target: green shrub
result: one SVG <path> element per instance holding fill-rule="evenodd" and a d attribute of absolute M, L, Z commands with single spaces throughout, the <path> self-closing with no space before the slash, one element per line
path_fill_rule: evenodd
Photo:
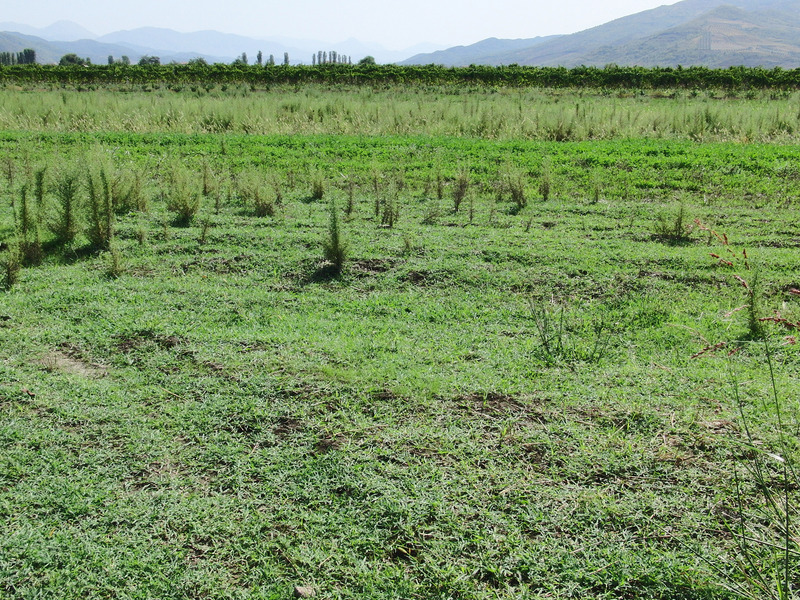
<path fill-rule="evenodd" d="M 324 259 L 329 262 L 337 273 L 341 271 L 345 262 L 348 250 L 346 243 L 343 241 L 335 201 L 331 200 L 330 205 L 330 214 L 327 238 L 323 242 Z"/>
<path fill-rule="evenodd" d="M 106 171 L 104 166 L 100 166 L 96 172 L 90 168 L 87 174 L 88 202 L 88 224 L 87 235 L 91 247 L 95 250 L 109 250 L 114 236 L 114 216 L 112 195 Z"/>
<path fill-rule="evenodd" d="M 188 227 L 200 209 L 201 201 L 201 192 L 192 182 L 194 174 L 181 165 L 174 165 L 170 175 L 167 203 L 168 210 L 173 213 L 173 224 L 180 227 Z"/>
<path fill-rule="evenodd" d="M 80 198 L 81 180 L 79 172 L 73 168 L 67 168 L 57 175 L 53 184 L 53 190 L 56 204 L 52 212 L 52 217 L 47 226 L 55 237 L 56 244 L 65 245 L 73 242 L 79 230 L 78 223 L 78 212 Z"/>

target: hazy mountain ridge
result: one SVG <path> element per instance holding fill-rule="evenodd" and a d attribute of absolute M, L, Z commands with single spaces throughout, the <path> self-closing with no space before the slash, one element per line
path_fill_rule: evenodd
<path fill-rule="evenodd" d="M 48 41 L 75 41 L 83 39 L 94 39 L 98 36 L 92 32 L 73 22 L 61 20 L 54 23 L 47 27 L 41 28 L 32 27 L 24 24 L 9 22 L 0 22 L 0 31 L 20 33 L 24 35 L 28 35 L 38 37 Z"/>
<path fill-rule="evenodd" d="M 40 29 L 16 23 L 0 23 L 0 51 L 18 52 L 25 48 L 35 48 L 39 62 L 56 62 L 65 54 L 73 52 L 82 56 L 88 56 L 94 63 L 105 63 L 109 54 L 117 58 L 127 54 L 135 63 L 142 55 L 159 56 L 163 62 L 175 61 L 184 62 L 195 57 L 201 57 L 210 62 L 231 62 L 245 52 L 251 63 L 255 61 L 257 53 L 261 50 L 265 62 L 271 53 L 277 62 L 283 62 L 284 53 L 288 53 L 291 64 L 312 63 L 312 53 L 333 50 L 356 61 L 368 55 L 375 57 L 378 62 L 397 62 L 416 52 L 440 49 L 437 45 L 423 44 L 401 51 L 390 51 L 377 44 L 351 39 L 336 43 L 313 40 L 294 40 L 287 38 L 261 39 L 209 30 L 185 33 L 166 28 L 144 27 L 97 36 L 75 23 L 62 21 Z"/>
<path fill-rule="evenodd" d="M 622 64 L 618 59 L 623 56 L 626 62 L 647 66 L 670 64 L 701 64 L 711 67 L 725 67 L 735 65 L 773 67 L 777 66 L 790 67 L 800 64 L 800 14 L 769 10 L 752 13 L 732 6 L 721 6 L 693 21 L 638 41 L 614 48 L 601 48 L 586 57 L 586 64 L 606 64 L 613 61 Z"/>
<path fill-rule="evenodd" d="M 561 36 L 547 36 L 527 39 L 507 39 L 489 38 L 468 46 L 460 46 L 425 54 L 419 54 L 400 62 L 401 65 L 430 64 L 445 64 L 449 66 L 468 66 L 472 64 L 501 64 L 493 62 L 495 56 L 517 49 L 525 49 L 554 39 Z"/>
<path fill-rule="evenodd" d="M 800 61 L 800 0 L 685 0 L 672 5 L 659 7 L 617 19 L 603 25 L 522 48 L 510 45 L 487 56 L 479 43 L 472 46 L 447 50 L 441 53 L 415 56 L 403 64 L 487 64 L 492 65 L 515 64 L 538 66 L 601 66 L 611 63 L 622 65 L 668 66 L 701 64 L 716 67 L 725 67 L 735 65 L 796 67 Z"/>
<path fill-rule="evenodd" d="M 0 35 L 0 51 L 18 52 L 26 48 L 32 48 L 36 50 L 37 62 L 42 63 L 57 63 L 63 55 L 73 53 L 83 57 L 90 57 L 93 63 L 103 64 L 107 62 L 108 55 L 112 55 L 118 59 L 122 56 L 127 55 L 132 59 L 138 60 L 139 55 L 132 52 L 130 48 L 121 45 L 103 44 L 89 39 L 67 42 L 52 42 L 39 37 L 12 32 L 2 31 Z M 180 60 L 181 56 L 169 57 L 169 60 Z"/>

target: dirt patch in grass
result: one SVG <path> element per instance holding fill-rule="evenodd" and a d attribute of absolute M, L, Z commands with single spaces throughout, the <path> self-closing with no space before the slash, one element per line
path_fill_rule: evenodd
<path fill-rule="evenodd" d="M 527 404 L 520 398 L 507 394 L 495 392 L 490 392 L 485 394 L 475 393 L 458 396 L 453 399 L 458 407 L 472 414 L 479 414 L 491 416 L 516 416 L 522 419 L 539 423 L 544 423 L 549 420 L 546 412 L 537 407 Z"/>
<path fill-rule="evenodd" d="M 410 270 L 402 279 L 416 285 L 431 285 L 437 283 L 437 279 L 436 275 L 428 271 L 424 271 Z"/>
<path fill-rule="evenodd" d="M 125 480 L 126 485 L 130 490 L 137 491 L 144 491 L 158 489 L 158 488 L 168 486 L 180 480 L 188 477 L 188 471 L 184 465 L 179 462 L 173 460 L 169 457 L 166 457 L 161 460 L 151 462 L 146 466 L 138 470 L 131 473 Z"/>
<path fill-rule="evenodd" d="M 288 417 L 284 416 L 279 418 L 273 430 L 274 434 L 279 437 L 284 437 L 290 435 L 303 429 L 304 425 L 302 421 L 293 417 Z"/>
<path fill-rule="evenodd" d="M 389 271 L 394 266 L 395 261 L 387 259 L 374 258 L 376 259 L 369 259 L 359 260 L 352 263 L 352 270 L 357 273 L 367 274 L 380 274 Z"/>
<path fill-rule="evenodd" d="M 318 440 L 314 445 L 315 454 L 323 454 L 340 449 L 347 440 L 341 435 L 326 435 Z"/>
<path fill-rule="evenodd" d="M 149 342 L 153 342 L 162 349 L 173 349 L 186 343 L 185 339 L 179 336 L 158 334 L 150 330 L 142 330 L 131 335 L 117 337 L 116 348 L 124 353 L 128 353 L 141 346 Z"/>
<path fill-rule="evenodd" d="M 387 388 L 381 390 L 375 391 L 370 394 L 370 398 L 374 400 L 380 400 L 385 401 L 396 400 L 402 398 L 399 394 Z"/>
<path fill-rule="evenodd" d="M 71 344 L 66 343 L 61 345 L 59 349 L 48 353 L 42 358 L 40 362 L 47 372 L 59 372 L 77 375 L 88 378 L 100 378 L 107 375 L 107 367 L 101 364 L 89 360 L 79 348 Z"/>

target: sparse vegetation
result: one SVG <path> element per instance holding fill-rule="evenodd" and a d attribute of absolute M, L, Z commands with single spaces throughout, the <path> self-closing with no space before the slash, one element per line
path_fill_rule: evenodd
<path fill-rule="evenodd" d="M 693 225 L 690 218 L 686 213 L 685 205 L 682 203 L 671 214 L 664 212 L 657 215 L 653 233 L 654 237 L 663 241 L 674 244 L 687 242 L 691 239 L 690 235 Z"/>

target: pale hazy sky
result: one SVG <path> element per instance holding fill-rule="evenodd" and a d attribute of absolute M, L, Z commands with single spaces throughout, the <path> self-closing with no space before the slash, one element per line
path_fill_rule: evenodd
<path fill-rule="evenodd" d="M 336 42 L 354 37 L 364 41 L 378 42 L 390 49 L 402 49 L 421 42 L 429 42 L 448 46 L 473 43 L 488 37 L 521 38 L 576 32 L 623 16 L 665 4 L 673 4 L 676 0 L 407 0 L 400 1 L 340 0 L 135 0 L 29 0 L 25 2 L 4 1 L 0 19 L 41 27 L 63 19 L 74 21 L 99 35 L 117 30 L 148 26 L 165 27 L 185 32 L 207 29 L 263 38 L 278 36 Z"/>

